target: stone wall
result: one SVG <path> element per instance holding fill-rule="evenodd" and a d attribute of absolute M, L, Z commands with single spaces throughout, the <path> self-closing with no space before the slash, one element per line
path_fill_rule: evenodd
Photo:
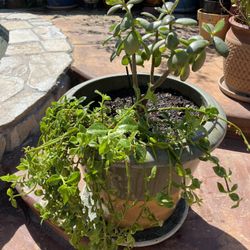
<path fill-rule="evenodd" d="M 36 134 L 39 130 L 39 123 L 47 107 L 53 102 L 66 92 L 70 85 L 70 80 L 67 75 L 67 71 L 72 62 L 72 48 L 66 36 L 50 22 L 32 14 L 24 13 L 6 13 L 0 13 L 0 22 L 3 30 L 8 32 L 8 46 L 4 56 L 0 61 L 0 162 L 5 152 L 10 152 L 20 145 L 31 135 Z"/>

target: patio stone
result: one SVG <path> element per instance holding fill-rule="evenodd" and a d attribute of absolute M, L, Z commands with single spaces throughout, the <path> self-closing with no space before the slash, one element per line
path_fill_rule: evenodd
<path fill-rule="evenodd" d="M 5 53 L 6 56 L 16 55 L 20 55 L 24 54 L 28 55 L 29 54 L 35 54 L 45 52 L 44 48 L 43 47 L 40 42 L 27 42 L 25 43 L 20 43 L 12 45 L 8 45 L 7 49 Z"/>
<path fill-rule="evenodd" d="M 6 17 L 6 19 L 10 20 L 9 19 L 25 20 L 36 19 L 37 17 L 36 15 L 28 13 L 8 13 L 10 14 L 5 13 Z"/>
<path fill-rule="evenodd" d="M 53 39 L 51 40 L 60 39 L 66 38 L 64 34 L 60 32 L 60 31 L 57 27 L 53 26 L 39 26 L 34 28 L 33 27 L 33 31 L 40 37 L 44 40 Z"/>
<path fill-rule="evenodd" d="M 0 94 L 0 104 L 5 101 L 14 96 L 22 90 L 23 90 L 24 86 L 24 82 L 23 79 L 16 77 L 12 77 L 0 76 L 1 96 Z"/>
<path fill-rule="evenodd" d="M 5 28 L 9 30 L 23 29 L 30 28 L 33 26 L 31 25 L 26 21 L 4 21 L 3 23 L 2 21 L 2 26 L 4 23 Z"/>
<path fill-rule="evenodd" d="M 25 141 L 30 135 L 38 132 L 39 128 L 39 122 L 47 107 L 50 103 L 58 98 L 68 89 L 69 85 L 65 75 L 72 61 L 71 53 L 72 47 L 64 34 L 50 22 L 35 15 L 27 13 L 16 13 L 12 12 L 8 13 L 0 13 L 1 25 L 8 31 L 9 43 L 5 55 L 0 61 L 0 84 L 2 92 L 0 98 L 0 131 L 3 139 L 1 139 L 0 162 L 4 151 L 8 152 L 13 150 Z"/>
<path fill-rule="evenodd" d="M 9 38 L 9 44 L 11 44 L 25 42 L 39 41 L 39 39 L 38 37 L 32 30 L 28 29 L 17 29 L 19 30 L 14 30 L 10 31 Z"/>
<path fill-rule="evenodd" d="M 68 52 L 72 51 L 72 49 L 68 42 L 65 40 L 59 39 L 61 40 L 57 39 L 59 40 L 47 40 L 42 42 L 42 45 L 47 51 L 52 52 L 63 51 Z"/>

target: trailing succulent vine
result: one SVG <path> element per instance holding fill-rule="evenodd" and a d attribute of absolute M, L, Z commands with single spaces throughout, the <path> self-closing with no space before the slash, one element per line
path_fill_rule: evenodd
<path fill-rule="evenodd" d="M 21 175 L 7 175 L 0 177 L 4 181 L 13 183 L 7 192 L 13 205 L 16 206 L 15 197 L 33 192 L 43 200 L 43 204 L 35 204 L 43 220 L 49 220 L 59 226 L 69 235 L 71 244 L 77 249 L 117 249 L 119 245 L 125 245 L 127 249 L 133 247 L 135 241 L 133 237 L 135 232 L 142 229 L 138 222 L 143 216 L 151 219 L 154 225 L 161 225 L 163 221 L 158 221 L 147 207 L 147 202 L 153 200 L 163 207 L 171 208 L 175 205 L 170 193 L 174 187 L 180 189 L 182 197 L 190 204 L 201 204 L 202 200 L 195 191 L 200 188 L 202 181 L 194 177 L 190 169 L 184 167 L 181 160 L 183 149 L 188 145 L 196 146 L 200 151 L 200 160 L 212 162 L 214 173 L 225 182 L 217 182 L 219 191 L 228 195 L 234 203 L 232 207 L 237 207 L 241 199 L 237 193 L 237 184 L 231 184 L 231 171 L 224 168 L 216 157 L 211 154 L 207 131 L 203 128 L 206 122 L 221 119 L 216 108 L 212 107 L 201 107 L 196 109 L 188 107 L 168 107 L 155 110 L 146 108 L 146 103 L 155 101 L 155 89 L 159 87 L 171 72 L 183 80 L 187 79 L 191 69 L 196 72 L 203 65 L 206 55 L 205 48 L 212 43 L 219 53 L 226 56 L 228 51 L 223 41 L 214 35 L 224 26 L 221 20 L 215 27 L 210 25 L 206 26 L 211 35 L 211 41 L 207 41 L 198 35 L 190 38 L 179 38 L 175 30 L 175 26 L 183 26 L 197 24 L 194 20 L 186 18 L 175 19 L 172 13 L 178 2 L 164 2 L 162 8 L 155 8 L 159 13 L 158 17 L 148 13 L 142 13 L 146 18 L 134 18 L 131 11 L 132 6 L 141 1 L 107 0 L 107 4 L 112 5 L 108 14 L 118 10 L 126 11 L 123 20 L 111 28 L 112 35 L 109 39 L 116 39 L 115 51 L 112 55 L 111 60 L 123 53 L 122 64 L 130 67 L 132 74 L 132 83 L 136 98 L 132 106 L 118 109 L 114 115 L 107 104 L 111 99 L 108 95 L 95 91 L 101 97 L 98 103 L 89 102 L 84 98 L 76 98 L 68 99 L 64 97 L 47 109 L 46 115 L 40 123 L 41 136 L 37 147 L 25 149 L 25 155 L 17 169 L 25 173 Z M 168 166 L 172 169 L 164 190 L 153 197 L 147 190 L 147 186 L 157 173 L 157 166 L 152 167 L 151 172 L 144 175 L 145 201 L 141 208 L 141 213 L 132 226 L 126 227 L 119 227 L 120 222 L 131 207 L 136 205 L 138 201 L 130 202 L 131 192 L 131 158 L 138 164 L 143 164 L 147 157 L 147 151 L 149 147 L 154 153 L 159 149 L 165 151 L 169 159 Z M 127 179 L 125 204 L 119 210 L 113 205 L 117 193 L 110 184 L 111 168 L 120 163 L 125 166 Z M 182 111 L 184 115 L 180 121 L 172 121 L 167 133 L 152 129 L 154 125 L 148 115 L 153 112 L 160 112 L 166 116 L 170 110 Z M 137 65 L 143 65 L 144 61 L 151 61 L 150 78 L 146 92 L 142 93 L 137 78 Z M 154 78 L 154 70 L 165 60 L 167 66 L 165 71 L 158 79 Z M 249 144 L 239 128 L 229 122 L 243 138 L 249 150 Z M 12 190 L 17 186 L 22 187 L 25 193 L 17 194 Z M 171 176 L 173 171 L 179 177 L 181 182 L 175 182 Z M 84 236 L 90 240 L 87 245 L 80 243 Z"/>

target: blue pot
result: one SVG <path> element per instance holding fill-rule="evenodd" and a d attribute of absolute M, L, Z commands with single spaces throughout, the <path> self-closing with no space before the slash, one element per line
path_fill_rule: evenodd
<path fill-rule="evenodd" d="M 74 0 L 47 0 L 48 4 L 48 6 L 53 6 L 57 7 L 64 6 L 71 6 L 76 4 L 76 1 Z"/>
<path fill-rule="evenodd" d="M 176 13 L 187 13 L 196 12 L 196 11 L 199 7 L 199 0 L 180 0 L 175 10 Z M 174 2 L 174 0 L 171 1 Z"/>

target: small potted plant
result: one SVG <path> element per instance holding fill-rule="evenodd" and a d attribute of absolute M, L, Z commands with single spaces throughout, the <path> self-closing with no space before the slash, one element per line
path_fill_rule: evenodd
<path fill-rule="evenodd" d="M 231 7 L 231 1 L 229 0 L 221 0 L 223 1 L 217 0 L 204 0 L 202 1 L 201 2 L 201 9 L 198 10 L 197 14 L 197 18 L 199 22 L 199 32 L 205 39 L 209 39 L 210 35 L 209 36 L 209 31 L 203 27 L 203 23 L 208 23 L 212 25 L 216 25 L 216 24 L 219 20 L 224 19 L 225 24 L 222 30 L 216 34 L 219 37 L 224 40 L 227 32 L 230 26 L 229 23 L 229 13 L 227 12 Z"/>
<path fill-rule="evenodd" d="M 231 26 L 229 30 L 226 35 L 226 39 L 225 40 L 230 49 L 230 52 L 228 58 L 224 60 L 224 78 L 220 82 L 220 89 L 226 94 L 238 100 L 244 101 L 250 103 L 250 84 L 249 86 L 250 78 L 250 66 L 249 62 L 250 52 L 250 0 L 242 0 L 240 1 L 235 1 L 235 8 L 234 13 L 229 20 Z"/>
<path fill-rule="evenodd" d="M 212 42 L 219 53 L 226 57 L 228 51 L 223 41 L 214 34 L 223 27 L 221 21 L 211 33 L 212 38 L 209 42 L 199 36 L 179 37 L 175 30 L 176 26 L 185 26 L 197 24 L 195 20 L 187 18 L 174 19 L 173 12 L 178 2 L 164 2 L 162 7 L 157 8 L 158 16 L 147 13 L 142 14 L 148 18 L 134 17 L 131 8 L 140 0 L 106 0 L 107 4 L 111 5 L 108 15 L 122 9 L 125 13 L 122 20 L 111 27 L 112 34 L 106 41 L 114 39 L 116 44 L 110 60 L 122 54 L 121 63 L 131 70 L 131 74 L 107 76 L 87 81 L 72 88 L 59 102 L 55 102 L 47 111 L 41 123 L 41 135 L 38 147 L 26 149 L 26 155 L 18 166 L 19 174 L 2 176 L 1 179 L 12 183 L 7 192 L 14 206 L 17 195 L 25 196 L 29 191 L 40 197 L 42 202 L 35 204 L 43 220 L 49 220 L 61 228 L 69 235 L 71 244 L 78 249 L 83 249 L 81 241 L 84 236 L 89 239 L 88 245 L 89 249 L 117 249 L 119 245 L 126 245 L 128 249 L 134 246 L 137 232 L 149 228 L 162 226 L 175 210 L 181 198 L 189 204 L 201 204 L 201 199 L 195 191 L 200 188 L 201 181 L 192 175 L 200 160 L 211 161 L 215 174 L 222 178 L 223 183 L 217 183 L 219 191 L 228 195 L 233 202 L 233 207 L 237 207 L 241 200 L 236 191 L 238 186 L 230 181 L 231 171 L 225 169 L 211 152 L 222 141 L 226 131 L 226 120 L 224 112 L 213 98 L 200 89 L 183 82 L 188 77 L 190 70 L 197 71 L 202 67 L 206 56 L 206 47 Z M 143 65 L 145 61 L 151 62 L 150 73 L 146 75 L 136 73 L 138 66 Z M 160 75 L 155 75 L 155 68 L 165 61 L 164 72 Z M 17 185 L 21 191 L 16 195 L 13 190 Z M 176 75 L 180 80 L 169 76 L 171 73 Z M 240 129 L 235 127 L 240 134 Z"/>

